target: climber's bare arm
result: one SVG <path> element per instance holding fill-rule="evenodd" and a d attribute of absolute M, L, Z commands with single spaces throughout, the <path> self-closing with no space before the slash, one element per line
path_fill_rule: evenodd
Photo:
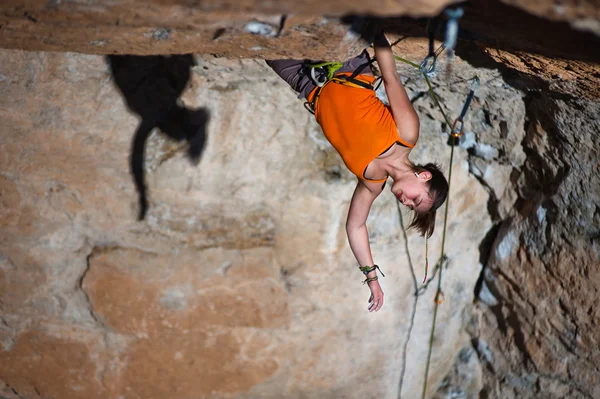
<path fill-rule="evenodd" d="M 395 60 L 390 46 L 384 34 L 382 33 L 374 40 L 375 54 L 383 79 L 392 114 L 397 126 L 399 137 L 408 144 L 416 144 L 419 137 L 419 118 L 409 98 L 397 72 Z"/>
<path fill-rule="evenodd" d="M 346 231 L 351 249 L 360 266 L 373 266 L 374 264 L 369 243 L 368 232 L 366 224 L 367 218 L 373 202 L 378 195 L 382 192 L 383 188 L 382 183 L 374 183 L 359 181 L 353 194 L 346 224 Z M 371 291 L 369 311 L 377 311 L 383 306 L 383 292 L 377 280 L 373 281 L 368 283 Z M 375 270 L 366 277 L 373 277 L 377 275 Z"/>

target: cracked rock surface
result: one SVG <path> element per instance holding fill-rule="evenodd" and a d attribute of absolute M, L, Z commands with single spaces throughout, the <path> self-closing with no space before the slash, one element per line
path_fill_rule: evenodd
<path fill-rule="evenodd" d="M 149 139 L 147 180 L 150 206 L 146 220 L 137 222 L 137 199 L 128 169 L 129 142 L 137 124 L 112 82 L 107 63 L 99 56 L 3 51 L 2 62 L 8 96 L 3 96 L 2 189 L 2 317 L 7 326 L 0 331 L 5 348 L 0 353 L 0 377 L 22 395 L 94 398 L 118 397 L 163 398 L 173 391 L 184 397 L 275 397 L 284 392 L 286 397 L 351 397 L 357 392 L 386 397 L 417 392 L 422 381 L 434 290 L 432 283 L 415 298 L 415 285 L 411 280 L 411 265 L 417 282 L 423 279 L 424 241 L 411 231 L 405 238 L 398 217 L 408 218 L 406 211 L 399 212 L 393 195 L 384 195 L 372 210 L 369 222 L 373 252 L 387 273 L 383 282 L 387 297 L 386 310 L 371 316 L 366 310 L 368 295 L 345 239 L 344 221 L 355 181 L 294 94 L 259 60 L 230 60 L 200 56 L 182 100 L 189 107 L 207 107 L 211 113 L 206 147 L 198 166 L 188 162 L 185 149 L 156 130 Z M 435 365 L 431 368 L 429 382 L 432 393 L 451 367 L 457 342 L 464 342 L 473 286 L 480 270 L 477 241 L 492 225 L 485 216 L 488 193 L 469 172 L 466 152 L 457 150 L 455 162 L 445 289 L 446 304 L 438 316 L 444 327 L 434 345 Z M 423 141 L 414 153 L 417 163 L 434 158 L 447 167 L 450 148 L 434 108 L 417 73 L 402 65 L 401 71 L 423 121 Z M 441 78 L 435 84 L 450 113 L 463 100 L 474 69 L 457 59 L 464 73 L 453 78 L 459 82 L 449 87 Z M 473 115 L 480 115 L 490 92 L 483 90 L 473 103 Z M 439 257 L 441 233 L 429 241 L 431 264 Z M 483 80 L 493 86 L 502 80 L 496 71 L 482 71 Z M 417 53 L 424 44 L 408 40 L 403 49 Z M 151 161 L 172 150 L 176 151 L 161 162 Z M 505 95 L 519 99 L 519 93 L 508 90 Z M 365 381 L 378 381 L 376 391 Z M 416 310 L 413 325 L 406 323 Z"/>

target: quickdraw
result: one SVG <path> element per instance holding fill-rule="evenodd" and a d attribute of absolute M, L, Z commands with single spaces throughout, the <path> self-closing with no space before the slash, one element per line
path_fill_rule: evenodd
<path fill-rule="evenodd" d="M 423 60 L 420 65 L 420 70 L 430 78 L 436 77 L 437 73 L 436 69 L 438 57 L 446 50 L 450 60 L 453 56 L 458 36 L 459 26 L 459 19 L 463 16 L 464 12 L 462 8 L 458 7 L 453 9 L 448 9 L 444 12 L 448 19 L 446 26 L 444 42 L 434 51 L 435 35 L 437 31 L 439 23 L 439 19 L 437 17 L 428 20 L 427 27 L 427 33 L 429 41 L 429 50 L 428 54 Z M 449 63 L 447 67 L 451 67 Z"/>
<path fill-rule="evenodd" d="M 466 99 L 461 112 L 459 116 L 452 125 L 451 131 L 451 135 L 455 138 L 459 138 L 463 134 L 464 126 L 464 122 L 463 120 L 467 112 L 475 92 L 479 88 L 480 82 L 479 77 L 475 76 L 472 80 L 470 91 Z"/>
<path fill-rule="evenodd" d="M 428 21 L 427 26 L 427 32 L 429 44 L 429 51 L 427 56 L 423 60 L 420 65 L 420 69 L 422 73 L 425 73 L 428 77 L 432 78 L 437 75 L 436 69 L 437 65 L 437 60 L 446 47 L 445 43 L 439 46 L 437 50 L 434 49 L 435 39 L 435 35 L 437 31 L 439 22 L 437 18 L 433 18 Z"/>

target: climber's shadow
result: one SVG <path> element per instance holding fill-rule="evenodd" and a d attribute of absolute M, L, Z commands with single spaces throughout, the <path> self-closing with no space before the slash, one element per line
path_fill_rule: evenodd
<path fill-rule="evenodd" d="M 182 106 L 177 100 L 186 86 L 191 74 L 191 67 L 195 65 L 194 56 L 189 55 L 151 56 L 112 55 L 107 57 L 114 81 L 120 90 L 130 110 L 140 116 L 141 120 L 133 138 L 130 159 L 130 169 L 139 195 L 139 220 L 143 220 L 148 208 L 147 193 L 144 175 L 144 160 L 145 144 L 153 128 L 158 127 L 164 134 L 177 141 L 187 140 L 189 146 L 186 154 L 194 164 L 198 163 L 205 145 L 207 126 L 210 116 L 209 111 L 203 108 L 195 110 Z"/>

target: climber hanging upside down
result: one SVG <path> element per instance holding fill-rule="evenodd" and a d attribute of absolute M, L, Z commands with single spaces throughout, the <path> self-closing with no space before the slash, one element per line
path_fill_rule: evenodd
<path fill-rule="evenodd" d="M 375 54 L 390 105 L 386 106 L 376 97 L 373 87 L 375 81 L 367 52 L 345 62 L 325 84 L 311 76 L 310 60 L 277 60 L 267 61 L 268 65 L 308 102 L 327 139 L 339 153 L 348 169 L 358 177 L 358 182 L 352 197 L 346 224 L 346 228 L 349 244 L 370 289 L 369 312 L 378 311 L 383 305 L 383 292 L 377 279 L 378 267 L 374 263 L 370 248 L 366 223 L 372 203 L 383 191 L 388 176 L 393 180 L 391 191 L 402 204 L 415 212 L 409 228 L 416 228 L 422 236 L 430 237 L 434 230 L 436 210 L 444 203 L 448 192 L 448 182 L 436 164 L 417 165 L 409 160 L 409 154 L 419 139 L 419 119 L 397 73 L 393 53 L 384 34 L 379 34 L 374 41 Z"/>

